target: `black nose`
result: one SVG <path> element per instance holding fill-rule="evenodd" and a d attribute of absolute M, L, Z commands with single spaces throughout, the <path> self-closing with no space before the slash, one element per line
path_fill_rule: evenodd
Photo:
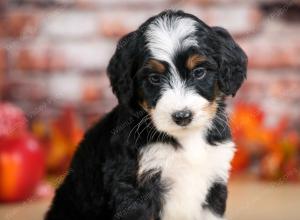
<path fill-rule="evenodd" d="M 177 111 L 172 114 L 172 118 L 173 120 L 177 125 L 184 126 L 188 125 L 192 120 L 192 112 L 189 110 L 183 110 L 181 111 Z"/>

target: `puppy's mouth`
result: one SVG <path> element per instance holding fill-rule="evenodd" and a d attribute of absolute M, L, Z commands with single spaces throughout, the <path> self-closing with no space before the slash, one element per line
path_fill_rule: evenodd
<path fill-rule="evenodd" d="M 205 129 L 209 127 L 216 113 L 216 103 L 212 103 L 207 106 L 200 108 L 202 110 L 194 111 L 198 109 L 193 109 L 186 107 L 179 110 L 171 110 L 166 111 L 166 109 L 152 109 L 148 112 L 155 127 L 158 131 L 164 132 L 170 135 L 175 137 L 179 137 L 186 134 L 195 133 L 192 131 L 199 131 Z"/>

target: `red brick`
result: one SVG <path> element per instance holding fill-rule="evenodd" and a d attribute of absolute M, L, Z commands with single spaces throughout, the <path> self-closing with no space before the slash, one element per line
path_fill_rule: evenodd
<path fill-rule="evenodd" d="M 299 109 L 300 105 L 300 74 L 295 70 L 289 70 L 249 70 L 247 79 L 242 87 L 232 101 L 237 102 L 247 102 L 254 103 L 261 106 L 265 112 L 267 112 L 266 116 L 268 121 L 274 122 L 279 119 L 283 116 L 287 116 L 291 119 L 300 120 L 300 113 Z"/>
<path fill-rule="evenodd" d="M 171 8 L 181 9 L 187 12 L 195 15 L 210 25 L 215 26 L 221 26 L 226 28 L 234 35 L 238 37 L 255 32 L 260 28 L 262 16 L 260 10 L 254 7 L 246 5 L 231 6 L 216 6 L 204 8 L 196 5 L 187 4 L 184 2 Z M 107 37 L 119 37 L 135 29 L 148 18 L 160 12 L 164 8 L 155 8 L 157 9 L 143 10 L 138 10 L 138 11 L 126 9 L 122 9 L 111 11 L 105 11 L 100 14 L 100 33 Z"/>
<path fill-rule="evenodd" d="M 7 68 L 7 53 L 5 49 L 0 48 L 0 99 L 1 99 L 3 95 L 4 83 L 4 77 L 5 71 Z"/>
<path fill-rule="evenodd" d="M 247 39 L 240 42 L 241 45 L 247 53 L 249 60 L 249 68 L 264 68 L 268 69 L 283 68 L 300 68 L 300 41 L 298 37 L 300 32 L 288 33 L 281 35 L 286 32 L 282 30 L 277 33 L 259 35 L 253 39 Z"/>
<path fill-rule="evenodd" d="M 82 82 L 83 75 L 79 74 L 79 72 L 75 71 L 67 71 L 69 72 L 65 72 L 62 74 L 59 73 L 55 74 L 51 74 L 49 77 L 48 87 L 48 92 L 50 97 L 58 97 L 59 100 L 64 101 L 71 101 L 77 103 L 81 100 L 82 92 L 83 91 Z"/>
<path fill-rule="evenodd" d="M 98 101 L 102 99 L 104 94 L 103 93 L 105 90 L 105 88 L 109 88 L 109 83 L 106 76 L 104 77 L 103 75 L 97 74 L 98 75 L 86 76 L 84 77 L 82 83 L 82 89 L 83 89 L 82 93 L 82 97 L 83 101 L 88 102 Z"/>
<path fill-rule="evenodd" d="M 7 92 L 8 96 L 13 100 L 17 100 L 22 101 L 26 100 L 27 106 L 31 101 L 44 99 L 47 97 L 48 93 L 47 89 L 47 78 L 43 77 L 40 76 L 42 75 L 37 75 L 33 77 L 28 77 L 28 75 L 18 74 L 19 73 L 15 73 L 11 75 Z"/>
<path fill-rule="evenodd" d="M 187 2 L 191 2 L 195 4 L 204 5 L 225 5 L 223 4 L 231 5 L 235 5 L 247 3 L 256 4 L 269 4 L 284 3 L 284 1 L 280 0 L 247 0 L 249 1 L 241 0 L 184 0 Z M 297 0 L 292 0 L 292 2 L 296 4 L 300 2 Z M 286 0 L 286 2 L 290 2 L 287 0 Z"/>
<path fill-rule="evenodd" d="M 124 1 L 114 0 L 53 0 L 49 1 L 43 0 L 21 0 L 27 4 L 36 5 L 38 5 L 43 7 L 50 6 L 70 6 L 74 7 L 75 6 L 81 8 L 110 7 L 150 7 L 150 6 L 154 7 L 158 5 L 161 5 L 166 6 L 173 2 L 179 1 L 181 0 L 151 0 L 153 1 L 145 0 L 128 0 Z"/>
<path fill-rule="evenodd" d="M 103 23 L 100 28 L 100 33 L 106 37 L 114 38 L 118 38 L 133 30 L 135 29 L 132 27 L 125 27 L 128 25 L 116 20 L 111 20 L 105 21 L 107 20 L 103 19 Z"/>
<path fill-rule="evenodd" d="M 55 39 L 64 40 L 75 39 L 92 38 L 97 35 L 98 23 L 98 19 L 97 12 L 85 11 L 73 10 L 63 11 L 55 10 L 57 11 L 50 12 L 45 20 L 41 35 Z"/>
<path fill-rule="evenodd" d="M 2 48 L 0 48 L 0 71 L 2 72 L 7 69 L 8 63 L 8 55 L 6 50 Z"/>
<path fill-rule="evenodd" d="M 245 4 L 229 5 L 214 5 L 207 7 L 203 7 L 183 2 L 183 6 L 180 5 L 176 8 L 181 8 L 185 11 L 193 14 L 198 17 L 209 25 L 212 26 L 220 26 L 226 28 L 232 34 L 237 37 L 245 35 L 251 33 L 255 32 L 261 27 L 262 16 L 261 12 L 257 7 Z"/>
<path fill-rule="evenodd" d="M 59 54 L 64 54 L 66 63 L 67 63 L 68 67 L 77 69 L 82 70 L 97 71 L 105 69 L 108 63 L 110 58 L 112 55 L 115 48 L 115 42 L 106 40 L 98 40 L 94 40 L 84 41 L 70 41 L 62 43 L 56 45 L 56 49 Z"/>
<path fill-rule="evenodd" d="M 8 55 L 6 50 L 2 48 L 0 48 L 0 100 L 3 96 L 4 82 L 4 74 L 5 74 L 8 67 Z"/>
<path fill-rule="evenodd" d="M 42 8 L 58 6 L 67 6 L 74 5 L 74 0 L 22 0 L 20 1 L 24 4 L 32 6 L 38 6 Z"/>
<path fill-rule="evenodd" d="M 14 11 L 9 13 L 5 16 L 4 23 L 5 29 L 5 33 L 7 37 L 18 38 L 25 38 L 35 36 L 37 32 L 39 25 L 39 19 L 35 12 L 30 12 Z"/>
<path fill-rule="evenodd" d="M 89 8 L 96 8 L 94 7 L 105 8 L 110 7 L 116 9 L 114 8 L 121 7 L 131 7 L 135 8 L 139 7 L 142 8 L 157 7 L 158 5 L 167 9 L 170 4 L 181 0 L 151 0 L 153 1 L 145 0 L 125 0 L 127 1 L 113 0 L 75 0 L 76 4 L 78 7 Z"/>
<path fill-rule="evenodd" d="M 285 103 L 293 102 L 298 103 L 300 100 L 300 75 L 297 71 L 289 70 L 249 70 L 247 79 L 245 83 L 241 89 L 236 97 L 238 99 L 250 101 L 255 102 L 263 102 L 267 100 L 271 101 L 271 100 L 279 102 L 287 102 Z M 275 104 L 274 108 L 277 108 Z"/>
<path fill-rule="evenodd" d="M 0 98 L 1 100 L 4 96 L 4 72 L 0 70 Z"/>
<path fill-rule="evenodd" d="M 46 71 L 48 67 L 49 59 L 49 53 L 46 49 L 46 51 L 38 52 L 39 53 L 34 52 L 29 49 L 23 49 L 19 51 L 16 60 L 16 68 L 23 71 Z"/>
<path fill-rule="evenodd" d="M 5 38 L 6 36 L 6 27 L 5 22 L 3 18 L 3 17 L 0 16 L 0 38 Z"/>
<path fill-rule="evenodd" d="M 55 71 L 63 70 L 66 66 L 65 60 L 63 54 L 60 54 L 53 50 L 46 47 L 42 48 L 38 47 L 36 48 L 32 48 L 28 47 L 30 48 L 23 48 L 16 52 L 15 59 L 15 68 L 22 71 L 29 71 L 36 72 L 40 71 L 44 72 Z"/>
<path fill-rule="evenodd" d="M 6 5 L 8 0 L 0 0 L 0 9 L 4 9 Z"/>
<path fill-rule="evenodd" d="M 118 38 L 129 32 L 134 30 L 147 19 L 151 16 L 155 15 L 161 11 L 161 9 L 157 9 L 153 10 L 154 9 L 146 10 L 137 10 L 121 9 L 117 9 L 113 11 L 105 11 L 101 13 L 100 13 L 99 17 L 100 23 L 100 34 L 106 37 L 116 37 Z"/>

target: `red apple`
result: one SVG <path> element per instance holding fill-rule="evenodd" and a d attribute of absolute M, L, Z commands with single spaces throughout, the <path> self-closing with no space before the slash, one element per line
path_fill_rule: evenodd
<path fill-rule="evenodd" d="M 0 140 L 0 201 L 5 202 L 11 202 L 24 200 L 31 196 L 44 175 L 45 165 L 44 155 L 43 151 L 40 147 L 36 139 L 27 133 L 26 133 L 17 137 L 1 137 Z"/>
<path fill-rule="evenodd" d="M 0 101 L 0 138 L 4 137 L 13 136 L 17 136 L 23 134 L 27 129 L 27 120 L 22 110 L 16 106 L 12 104 L 5 102 L 1 103 Z"/>

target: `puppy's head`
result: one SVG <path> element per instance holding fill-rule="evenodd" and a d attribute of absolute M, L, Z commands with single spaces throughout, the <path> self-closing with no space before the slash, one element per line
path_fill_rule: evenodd
<path fill-rule="evenodd" d="M 218 27 L 210 27 L 194 16 L 180 11 L 165 11 L 151 18 L 141 25 L 138 30 L 127 35 L 121 39 L 108 67 L 108 74 L 110 78 L 113 90 L 121 105 L 125 105 L 132 109 L 141 106 L 149 113 L 155 126 L 159 130 L 175 136 L 194 129 L 204 128 L 209 126 L 215 116 L 219 102 L 224 96 L 235 95 L 246 76 L 247 57 L 225 29 Z"/>

